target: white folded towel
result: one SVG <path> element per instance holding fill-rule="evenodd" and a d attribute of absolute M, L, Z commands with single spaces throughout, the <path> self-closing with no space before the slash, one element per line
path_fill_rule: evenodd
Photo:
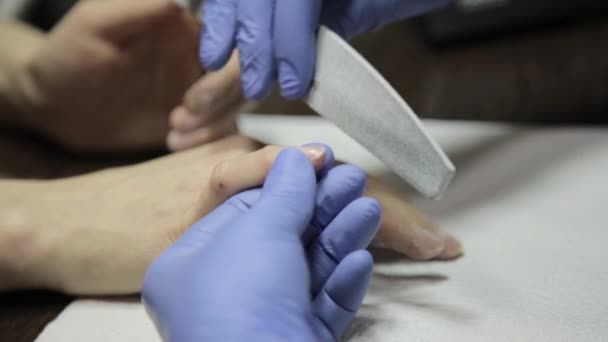
<path fill-rule="evenodd" d="M 608 254 L 608 129 L 561 128 L 557 129 L 519 129 L 504 125 L 428 122 L 431 131 L 452 157 L 458 169 L 455 181 L 441 202 L 420 200 L 416 203 L 443 227 L 463 239 L 466 256 L 454 262 L 415 263 L 399 258 L 378 256 L 372 288 L 365 304 L 347 338 L 356 341 L 608 341 L 608 269 L 605 264 Z M 139 302 L 79 300 L 70 305 L 39 337 L 40 342 L 79 341 L 159 341 Z M 382 172 L 382 165 L 335 128 L 320 118 L 261 117 L 245 117 L 241 123 L 244 130 L 262 140 L 282 144 L 298 144 L 320 140 L 334 147 L 338 157 L 358 164 L 373 172 Z"/>

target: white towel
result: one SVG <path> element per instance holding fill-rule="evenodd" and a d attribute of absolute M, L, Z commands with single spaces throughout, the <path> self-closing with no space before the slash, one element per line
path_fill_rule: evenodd
<path fill-rule="evenodd" d="M 463 240 L 466 254 L 462 259 L 452 262 L 415 263 L 390 255 L 378 255 L 371 292 L 346 339 L 356 341 L 608 341 L 608 268 L 604 261 L 608 255 L 608 129 L 559 128 L 553 129 L 521 129 L 503 125 L 468 123 L 427 122 L 431 132 L 452 157 L 458 169 L 455 181 L 441 202 L 418 200 L 418 204 L 442 226 Z M 154 341 L 158 339 L 139 302 L 81 300 L 73 303 L 43 331 L 38 340 L 44 342 L 67 341 Z M 375 173 L 385 172 L 382 165 L 343 134 L 320 118 L 244 117 L 241 125 L 245 131 L 265 141 L 290 145 L 320 140 L 332 145 L 339 157 L 358 164 Z M 401 187 L 396 178 L 388 177 Z"/>

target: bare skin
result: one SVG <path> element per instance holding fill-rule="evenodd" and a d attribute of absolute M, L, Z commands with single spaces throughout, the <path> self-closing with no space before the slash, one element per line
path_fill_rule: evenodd
<path fill-rule="evenodd" d="M 170 150 L 179 151 L 204 144 L 226 135 L 236 133 L 237 129 L 235 121 L 236 113 L 254 105 L 251 103 L 247 104 L 243 96 L 240 80 L 240 67 L 237 50 L 233 55 L 225 67 L 219 71 L 207 73 L 202 79 L 189 88 L 184 97 L 183 102 L 170 113 L 170 131 L 167 137 L 167 145 Z"/>

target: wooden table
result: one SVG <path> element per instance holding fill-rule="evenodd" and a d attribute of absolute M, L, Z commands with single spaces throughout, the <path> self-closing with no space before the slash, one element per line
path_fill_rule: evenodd
<path fill-rule="evenodd" d="M 603 18 L 543 29 L 526 34 L 516 34 L 485 42 L 434 49 L 425 45 L 416 31 L 415 24 L 396 25 L 382 32 L 369 35 L 358 40 L 356 45 L 379 69 L 416 110 L 426 116 L 445 118 L 506 119 L 541 121 L 578 122 L 606 122 L 605 114 L 608 107 L 608 46 L 604 43 L 608 37 L 608 21 Z M 164 153 L 160 151 L 134 156 L 89 156 L 68 154 L 49 143 L 26 133 L 0 127 L 0 174 L 26 178 L 54 178 L 72 175 L 114 165 L 122 165 L 137 162 Z M 33 341 L 46 324 L 59 314 L 72 299 L 61 295 L 43 292 L 0 294 L 0 342 Z M 310 111 L 301 105 L 292 103 L 288 104 L 275 96 L 262 103 L 259 111 L 271 113 L 305 113 Z"/>
<path fill-rule="evenodd" d="M 58 294 L 46 292 L 24 292 L 22 293 L 10 293 L 0 295 L 0 340 L 6 342 L 29 341 L 34 341 L 47 324 L 55 318 L 71 300 L 71 298 Z"/>

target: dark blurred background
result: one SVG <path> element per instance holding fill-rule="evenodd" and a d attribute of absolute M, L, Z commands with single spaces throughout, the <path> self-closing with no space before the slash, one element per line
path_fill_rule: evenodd
<path fill-rule="evenodd" d="M 396 24 L 377 32 L 357 38 L 353 44 L 388 80 L 422 117 L 469 119 L 525 121 L 548 123 L 580 122 L 585 123 L 606 123 L 608 111 L 608 0 L 457 0 L 450 7 L 428 16 Z M 36 1 L 24 10 L 24 18 L 42 28 L 49 29 L 76 0 L 72 0 Z M 256 112 L 269 113 L 307 114 L 312 112 L 302 103 L 287 102 L 274 94 L 257 108 Z"/>
<path fill-rule="evenodd" d="M 551 123 L 581 122 L 588 123 L 608 123 L 608 0 L 459 0 L 447 9 L 425 17 L 393 25 L 379 32 L 366 35 L 355 40 L 353 44 L 389 81 L 415 110 L 423 117 L 458 119 L 505 120 Z M 258 109 L 262 112 L 309 113 L 308 109 L 300 104 L 287 104 L 275 95 Z"/>

